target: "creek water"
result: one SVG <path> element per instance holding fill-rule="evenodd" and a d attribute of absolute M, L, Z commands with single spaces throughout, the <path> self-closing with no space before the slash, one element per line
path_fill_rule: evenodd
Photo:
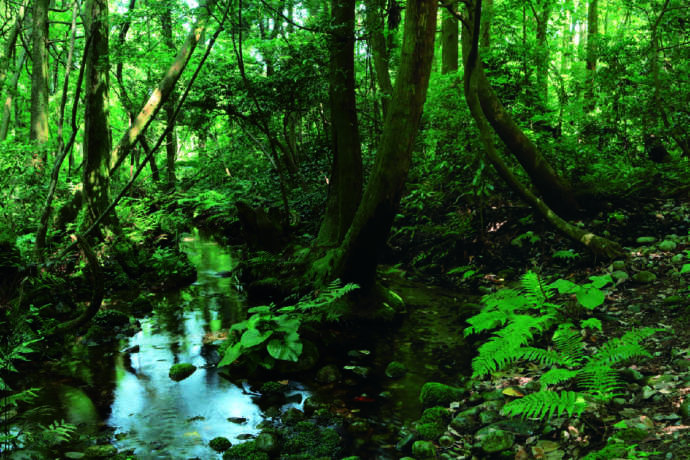
<path fill-rule="evenodd" d="M 222 457 L 208 447 L 209 440 L 222 435 L 235 444 L 258 433 L 257 425 L 267 417 L 264 407 L 257 405 L 258 396 L 244 380 L 231 382 L 221 376 L 205 344 L 221 340 L 230 326 L 246 317 L 247 304 L 237 282 L 229 275 L 237 263 L 229 250 L 195 231 L 182 238 L 183 249 L 197 268 L 198 278 L 193 285 L 155 297 L 153 314 L 140 320 L 141 329 L 133 336 L 122 339 L 117 350 L 90 347 L 81 358 L 74 358 L 77 368 L 69 381 L 47 385 L 44 403 L 57 406 L 58 417 L 79 425 L 81 432 L 114 444 L 120 451 L 132 450 L 139 459 L 212 459 Z M 279 409 L 300 408 L 308 395 L 346 418 L 344 435 L 347 454 L 377 460 L 401 458 L 401 452 L 396 449 L 401 427 L 420 416 L 419 389 L 429 380 L 452 383 L 469 368 L 470 356 L 462 339 L 463 318 L 467 316 L 465 305 L 476 297 L 407 280 L 397 271 L 380 272 L 380 278 L 406 301 L 408 314 L 401 323 L 358 330 L 356 337 L 342 339 L 342 350 L 321 358 L 321 364 L 334 364 L 342 371 L 342 377 L 337 383 L 318 385 L 312 373 L 289 377 L 288 403 Z M 191 376 L 179 382 L 172 381 L 167 373 L 175 363 L 191 363 L 198 368 Z M 403 362 L 408 371 L 402 378 L 390 379 L 383 371 L 392 360 Z M 70 446 L 70 450 L 82 450 L 83 446 Z M 337 324 L 332 333 L 339 335 Z"/>

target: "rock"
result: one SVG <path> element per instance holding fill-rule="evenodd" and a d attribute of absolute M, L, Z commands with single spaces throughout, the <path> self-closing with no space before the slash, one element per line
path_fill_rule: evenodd
<path fill-rule="evenodd" d="M 243 424 L 247 422 L 247 419 L 243 417 L 230 417 L 226 420 L 232 423 L 239 424 Z"/>
<path fill-rule="evenodd" d="M 372 353 L 368 350 L 351 350 L 346 354 L 351 358 L 357 359 L 361 359 L 365 358 L 371 354 Z"/>
<path fill-rule="evenodd" d="M 648 271 L 641 271 L 633 275 L 633 280 L 641 284 L 648 284 L 653 282 L 657 279 L 656 275 Z"/>
<path fill-rule="evenodd" d="M 258 450 L 254 441 L 250 441 L 233 446 L 223 454 L 223 460 L 269 460 L 270 456 L 266 453 Z"/>
<path fill-rule="evenodd" d="M 465 390 L 436 382 L 428 382 L 422 386 L 420 394 L 420 401 L 424 407 L 441 406 L 447 406 L 452 402 L 461 400 L 464 396 Z"/>
<path fill-rule="evenodd" d="M 620 371 L 620 375 L 623 380 L 630 383 L 635 382 L 642 382 L 645 376 L 638 371 L 634 369 L 630 368 L 625 368 Z"/>
<path fill-rule="evenodd" d="M 496 453 L 504 451 L 512 447 L 515 438 L 513 434 L 502 430 L 497 430 L 489 433 L 482 440 L 480 444 L 481 449 L 486 453 Z"/>
<path fill-rule="evenodd" d="M 348 431 L 351 433 L 361 434 L 369 432 L 370 427 L 370 423 L 363 419 L 357 419 L 352 421 L 351 421 L 348 427 Z"/>
<path fill-rule="evenodd" d="M 240 440 L 250 440 L 254 438 L 255 437 L 253 434 L 247 433 L 243 433 L 238 435 L 237 434 L 237 439 Z"/>
<path fill-rule="evenodd" d="M 497 411 L 487 410 L 479 413 L 479 420 L 481 425 L 488 425 L 496 422 L 501 419 L 500 415 Z"/>
<path fill-rule="evenodd" d="M 435 449 L 433 443 L 429 441 L 424 441 L 420 440 L 415 442 L 412 447 L 412 453 L 417 460 L 435 459 Z"/>
<path fill-rule="evenodd" d="M 85 457 L 85 454 L 80 452 L 67 452 L 63 454 L 65 458 L 70 459 L 81 459 Z"/>
<path fill-rule="evenodd" d="M 322 407 L 322 404 L 316 401 L 311 397 L 308 397 L 304 402 L 303 406 L 303 410 L 306 415 L 309 416 L 315 412 L 318 409 Z"/>
<path fill-rule="evenodd" d="M 367 367 L 363 366 L 344 366 L 344 369 L 352 372 L 364 378 L 366 378 L 369 376 L 371 369 Z"/>
<path fill-rule="evenodd" d="M 152 302 L 150 298 L 146 295 L 142 294 L 132 301 L 130 306 L 132 315 L 139 318 L 145 316 L 153 312 L 154 307 Z"/>
<path fill-rule="evenodd" d="M 100 310 L 93 319 L 92 322 L 98 326 L 108 329 L 111 329 L 125 326 L 130 324 L 129 316 L 119 311 L 115 310 Z"/>
<path fill-rule="evenodd" d="M 482 393 L 482 399 L 485 401 L 493 401 L 500 400 L 504 399 L 504 396 L 501 390 L 493 390 L 495 391 L 490 391 Z"/>
<path fill-rule="evenodd" d="M 665 240 L 660 243 L 659 242 L 658 248 L 662 251 L 668 252 L 671 251 L 675 250 L 677 248 L 677 244 L 674 241 L 670 240 Z"/>
<path fill-rule="evenodd" d="M 651 236 L 643 236 L 637 238 L 636 241 L 639 244 L 643 244 L 645 245 L 654 243 L 656 240 L 656 238 Z"/>
<path fill-rule="evenodd" d="M 461 434 L 468 433 L 474 430 L 478 426 L 478 422 L 472 417 L 468 415 L 459 414 L 451 421 L 450 426 L 456 431 Z"/>
<path fill-rule="evenodd" d="M 449 448 L 453 445 L 454 441 L 453 437 L 447 436 L 441 436 L 438 441 L 439 445 L 443 448 Z"/>
<path fill-rule="evenodd" d="M 209 443 L 209 447 L 215 451 L 221 453 L 227 451 L 232 445 L 228 439 L 224 437 L 217 437 L 212 439 Z"/>
<path fill-rule="evenodd" d="M 407 368 L 401 363 L 397 361 L 391 361 L 388 365 L 385 371 L 386 375 L 390 378 L 397 379 L 403 377 L 407 372 Z"/>
<path fill-rule="evenodd" d="M 178 382 L 183 380 L 192 375 L 196 371 L 196 366 L 189 363 L 179 363 L 172 366 L 169 371 L 169 376 L 171 380 Z"/>
<path fill-rule="evenodd" d="M 617 260 L 612 263 L 612 269 L 615 270 L 625 270 L 626 265 L 625 261 L 621 260 Z"/>
<path fill-rule="evenodd" d="M 284 424 L 288 426 L 292 426 L 303 420 L 304 420 L 305 416 L 303 412 L 296 408 L 293 407 L 286 410 L 282 415 L 281 419 Z"/>
<path fill-rule="evenodd" d="M 261 432 L 254 441 L 257 450 L 270 454 L 278 453 L 279 448 L 278 440 L 275 434 L 267 432 Z"/>
<path fill-rule="evenodd" d="M 111 445 L 97 445 L 87 447 L 84 452 L 84 458 L 88 458 L 92 459 L 97 458 L 107 458 L 115 456 L 117 453 L 117 448 Z"/>
<path fill-rule="evenodd" d="M 319 383 L 324 384 L 328 384 L 336 382 L 340 380 L 342 376 L 337 366 L 333 364 L 328 364 L 320 369 L 315 376 L 315 380 Z"/>

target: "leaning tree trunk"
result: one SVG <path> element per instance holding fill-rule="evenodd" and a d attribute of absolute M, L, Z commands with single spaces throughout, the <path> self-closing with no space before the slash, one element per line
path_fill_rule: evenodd
<path fill-rule="evenodd" d="M 325 216 L 319 230 L 318 244 L 322 246 L 336 246 L 340 244 L 351 224 L 362 195 L 362 163 L 356 104 L 354 56 L 355 40 L 355 0 L 332 0 L 332 18 L 333 30 L 331 38 L 330 79 L 329 91 L 330 95 L 332 144 L 333 148 L 333 164 Z"/>
<path fill-rule="evenodd" d="M 356 283 L 365 288 L 372 286 L 375 280 L 375 271 L 399 204 L 409 169 L 415 140 L 427 91 L 433 57 L 436 26 L 437 0 L 407 0 L 403 45 L 401 52 L 401 62 L 388 114 L 385 121 L 374 167 L 361 202 L 349 231 L 339 249 L 332 252 L 316 266 L 327 279 L 339 278 L 343 281 Z"/>
<path fill-rule="evenodd" d="M 488 80 L 482 66 L 480 64 L 472 71 L 476 73 L 478 97 L 484 115 L 495 131 L 524 169 L 533 184 L 550 207 L 563 215 L 574 215 L 579 206 L 570 187 L 558 176 L 550 164 L 542 155 L 535 144 L 526 136 L 502 104 Z"/>
<path fill-rule="evenodd" d="M 217 0 L 208 0 L 201 3 L 199 8 L 201 12 L 196 22 L 191 28 L 186 40 L 178 52 L 176 57 L 162 79 L 154 90 L 146 103 L 139 113 L 130 127 L 124 134 L 112 153 L 110 165 L 110 173 L 113 174 L 131 151 L 138 139 L 145 131 L 172 93 L 176 84 L 189 61 L 197 45 L 202 38 L 210 15 L 210 12 Z"/>
<path fill-rule="evenodd" d="M 166 157 L 167 175 L 166 188 L 169 190 L 174 190 L 176 182 L 175 164 L 176 160 L 178 142 L 175 130 L 175 123 L 174 112 L 178 97 L 174 90 L 165 104 L 166 121 L 170 128 L 166 137 Z M 165 6 L 161 19 L 164 41 L 169 50 L 175 52 L 175 47 L 173 38 L 171 5 L 170 3 Z"/>
<path fill-rule="evenodd" d="M 536 210 L 561 233 L 585 246 L 598 256 L 606 258 L 622 257 L 625 253 L 622 247 L 617 243 L 590 233 L 571 224 L 560 217 L 543 201 L 522 184 L 502 160 L 495 148 L 490 126 L 482 109 L 480 100 L 481 72 L 481 62 L 479 58 L 479 45 L 478 41 L 481 21 L 481 0 L 474 0 L 468 7 L 469 24 L 472 29 L 463 28 L 462 40 L 463 58 L 465 68 L 464 75 L 464 82 L 465 98 L 472 116 L 476 122 L 487 159 L 506 183 L 528 204 Z"/>

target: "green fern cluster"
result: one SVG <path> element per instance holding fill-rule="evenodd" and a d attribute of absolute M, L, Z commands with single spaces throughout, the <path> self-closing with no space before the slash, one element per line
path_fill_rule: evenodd
<path fill-rule="evenodd" d="M 481 312 L 468 320 L 470 326 L 465 329 L 465 335 L 490 331 L 494 331 L 492 336 L 478 348 L 478 355 L 472 362 L 473 378 L 479 378 L 502 369 L 518 360 L 532 361 L 551 368 L 540 379 L 542 390 L 506 404 L 503 409 L 506 414 L 540 418 L 544 419 L 565 413 L 579 415 L 587 406 L 589 401 L 607 401 L 617 395 L 622 385 L 616 367 L 626 360 L 650 356 L 640 342 L 659 330 L 650 328 L 631 331 L 620 338 L 611 339 L 590 356 L 585 354 L 581 335 L 572 323 L 566 321 L 562 306 L 551 301 L 558 294 L 574 294 L 582 307 L 592 309 L 604 302 L 604 294 L 600 289 L 610 282 L 609 276 L 589 278 L 592 282 L 580 285 L 562 279 L 547 285 L 532 271 L 522 276 L 520 289 L 505 289 L 483 298 L 483 307 Z M 536 337 L 555 327 L 551 341 L 553 346 L 547 349 L 530 346 Z M 601 329 L 601 322 L 594 317 L 580 322 L 580 327 Z M 550 386 L 562 385 L 574 381 L 579 391 L 554 391 Z"/>
<path fill-rule="evenodd" d="M 540 379 L 542 390 L 506 404 L 503 409 L 506 414 L 546 419 L 566 412 L 571 416 L 580 414 L 587 406 L 589 401 L 606 402 L 618 395 L 622 386 L 616 366 L 631 359 L 651 356 L 649 352 L 639 343 L 659 330 L 651 328 L 630 331 L 620 338 L 615 338 L 608 341 L 591 356 L 586 356 L 581 336 L 569 323 L 558 327 L 553 337 L 554 350 L 547 350 L 530 347 L 523 348 L 515 352 L 524 359 L 535 361 L 553 368 L 543 374 Z M 559 394 L 547 386 L 561 385 L 572 380 L 582 391 L 563 391 Z"/>

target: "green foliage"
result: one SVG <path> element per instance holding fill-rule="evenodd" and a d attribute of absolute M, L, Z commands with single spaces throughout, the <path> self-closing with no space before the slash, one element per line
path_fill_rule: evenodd
<path fill-rule="evenodd" d="M 220 367 L 230 365 L 242 356 L 249 358 L 254 363 L 269 369 L 273 367 L 276 360 L 297 362 L 301 354 L 303 346 L 300 337 L 299 330 L 302 325 L 310 321 L 319 321 L 325 318 L 333 320 L 337 319 L 337 311 L 332 309 L 335 302 L 358 287 L 352 284 L 340 286 L 338 282 L 334 282 L 313 299 L 303 299 L 295 305 L 279 308 L 272 305 L 255 307 L 248 310 L 251 316 L 246 320 L 235 324 L 231 327 L 232 337 L 218 366 Z"/>
<path fill-rule="evenodd" d="M 484 297 L 482 310 L 467 322 L 471 325 L 465 329 L 465 335 L 495 330 L 492 336 L 478 348 L 478 355 L 472 361 L 473 379 L 502 369 L 517 360 L 528 360 L 552 368 L 543 374 L 540 380 L 542 387 L 541 391 L 506 404 L 503 409 L 507 414 L 546 418 L 563 413 L 578 414 L 584 410 L 589 400 L 606 402 L 616 395 L 622 385 L 615 367 L 626 361 L 650 356 L 640 342 L 659 330 L 650 328 L 630 331 L 620 338 L 613 338 L 601 346 L 590 356 L 585 355 L 582 337 L 570 322 L 566 322 L 561 306 L 550 301 L 557 292 L 564 294 L 574 294 L 581 305 L 590 310 L 602 304 L 605 296 L 600 290 L 612 281 L 608 275 L 590 277 L 590 282 L 580 285 L 560 279 L 553 283 L 546 285 L 531 271 L 522 276 L 521 289 L 505 289 Z M 553 327 L 557 326 L 551 338 L 552 348 L 542 348 L 529 346 L 537 334 L 541 335 Z M 573 380 L 583 392 L 563 391 L 559 393 L 546 387 L 560 385 Z M 601 322 L 592 318 L 581 322 L 581 327 L 601 329 Z"/>

